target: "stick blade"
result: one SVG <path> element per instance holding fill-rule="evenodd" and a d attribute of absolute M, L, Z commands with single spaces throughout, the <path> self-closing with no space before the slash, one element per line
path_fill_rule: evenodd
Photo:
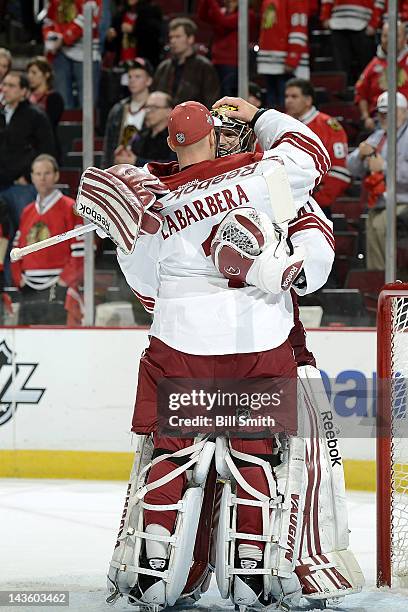
<path fill-rule="evenodd" d="M 271 157 L 265 161 L 265 169 L 262 174 L 265 180 L 267 185 L 272 212 L 273 222 L 277 224 L 287 223 L 296 217 L 297 213 L 289 181 L 287 173 L 284 164 L 277 158 L 275 158 L 278 163 L 271 165 Z"/>

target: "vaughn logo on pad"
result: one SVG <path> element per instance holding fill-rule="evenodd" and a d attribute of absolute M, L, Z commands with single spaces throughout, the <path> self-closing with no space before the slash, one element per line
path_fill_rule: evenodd
<path fill-rule="evenodd" d="M 0 344 L 0 425 L 4 424 L 11 419 L 19 404 L 38 404 L 45 392 L 45 388 L 34 388 L 26 386 L 39 364 L 37 363 L 23 363 L 18 361 L 15 356 L 13 361 L 13 354 L 7 345 L 6 341 L 3 340 Z"/>

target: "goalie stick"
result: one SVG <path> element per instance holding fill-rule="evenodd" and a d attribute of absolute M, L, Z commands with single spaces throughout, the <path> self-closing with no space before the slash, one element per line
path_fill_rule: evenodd
<path fill-rule="evenodd" d="M 10 258 L 12 262 L 16 262 L 25 256 L 31 253 L 47 248 L 64 241 L 77 237 L 94 230 L 98 229 L 96 225 L 91 222 L 68 231 L 51 237 L 46 239 L 26 246 L 21 248 L 13 248 L 10 253 Z"/>

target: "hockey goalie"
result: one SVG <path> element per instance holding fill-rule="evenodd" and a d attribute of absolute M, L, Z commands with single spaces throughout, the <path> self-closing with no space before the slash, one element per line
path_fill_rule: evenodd
<path fill-rule="evenodd" d="M 238 610 L 289 610 L 297 607 L 302 595 L 322 607 L 361 590 L 364 577 L 349 547 L 342 462 L 331 462 L 328 430 L 336 425 L 313 357 L 306 349 L 304 331 L 299 320 L 296 296 L 314 292 L 326 283 L 334 257 L 334 241 L 331 222 L 326 219 L 310 194 L 329 168 L 328 154 L 320 140 L 303 124 L 275 110 L 259 110 L 240 98 L 224 98 L 214 105 L 213 113 L 197 102 L 184 102 L 172 111 L 169 122 L 169 146 L 177 153 L 178 163 L 151 163 L 143 170 L 129 166 L 115 166 L 104 171 L 90 168 L 82 175 L 76 210 L 95 223 L 117 243 L 119 264 L 133 292 L 153 317 L 149 345 L 141 358 L 132 427 L 137 446 L 120 527 L 108 574 L 109 604 L 126 595 L 130 604 L 156 611 L 184 601 L 196 601 L 208 587 L 214 569 L 221 598 L 230 598 Z M 297 433 L 290 435 L 284 431 L 250 437 L 213 435 L 197 431 L 186 437 L 163 435 L 158 426 L 158 388 L 163 379 L 218 380 L 226 378 L 235 381 L 261 379 L 297 381 Z M 255 140 L 263 151 L 254 153 Z"/>

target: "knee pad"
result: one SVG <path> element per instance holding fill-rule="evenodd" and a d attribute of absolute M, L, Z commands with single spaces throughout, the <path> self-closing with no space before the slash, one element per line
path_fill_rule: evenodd
<path fill-rule="evenodd" d="M 198 440 L 191 446 L 173 453 L 163 454 L 152 460 L 153 446 L 151 439 L 145 436 L 138 436 L 136 458 L 130 481 L 119 533 L 108 575 L 108 603 L 114 603 L 119 596 L 128 595 L 130 603 L 158 610 L 175 603 L 182 593 L 188 578 L 193 559 L 195 540 L 200 517 L 206 481 L 216 444 L 205 440 Z M 144 501 L 147 492 L 169 483 L 180 474 L 187 471 L 191 475 L 181 500 L 174 504 L 149 504 Z M 168 535 L 144 528 L 143 514 L 146 509 L 158 512 L 173 511 L 177 512 L 173 533 Z M 153 568 L 144 563 L 146 544 L 148 540 L 163 543 L 168 547 L 166 566 Z M 175 465 L 175 469 L 166 476 L 157 481 L 146 484 L 147 476 L 152 465 L 161 461 L 181 458 L 186 458 L 182 465 Z M 142 591 L 139 584 L 141 576 L 152 578 L 152 586 Z"/>

